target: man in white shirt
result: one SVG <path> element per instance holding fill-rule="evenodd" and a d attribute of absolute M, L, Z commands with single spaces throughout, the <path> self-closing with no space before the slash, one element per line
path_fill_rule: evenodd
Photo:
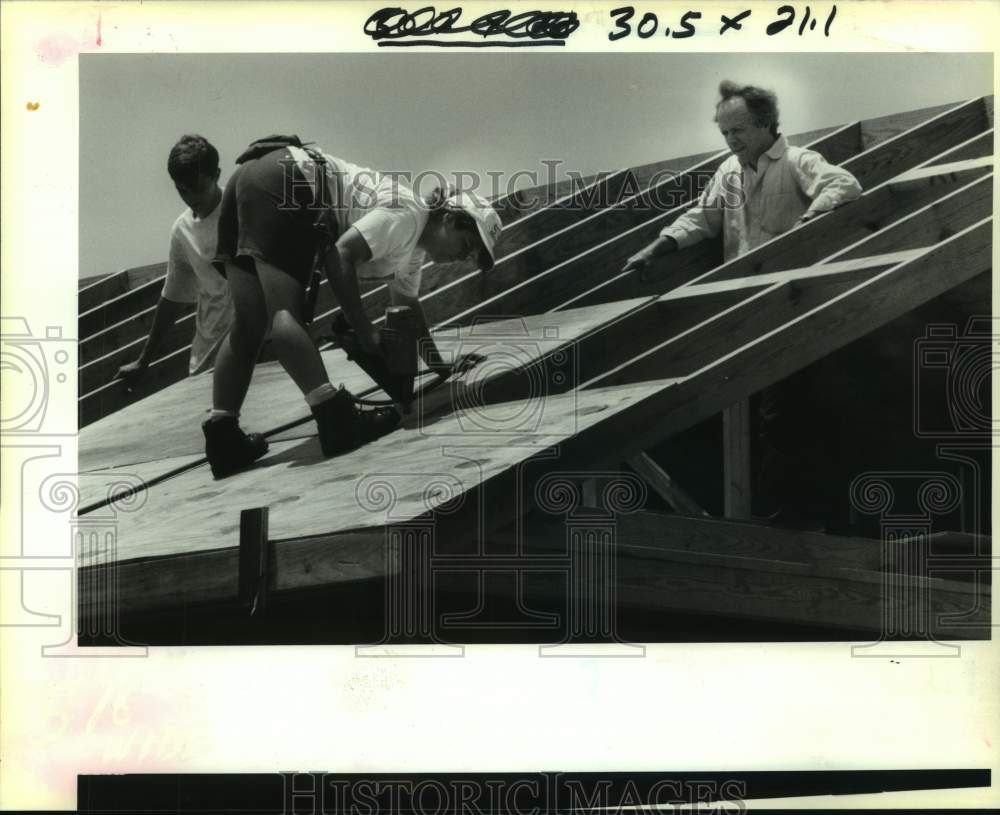
<path fill-rule="evenodd" d="M 195 322 L 189 361 L 189 374 L 201 373 L 212 367 L 220 344 L 231 327 L 233 310 L 228 283 L 211 265 L 216 253 L 218 224 L 222 191 L 219 186 L 219 156 L 216 148 L 200 135 L 184 135 L 170 151 L 167 167 L 176 189 L 187 209 L 178 216 L 171 229 L 167 271 L 163 289 L 155 310 L 151 330 L 138 359 L 121 367 L 115 375 L 132 387 L 142 378 L 169 329 L 182 314 L 185 304 L 196 303 Z"/>
<path fill-rule="evenodd" d="M 221 348 L 214 373 L 212 410 L 203 425 L 207 456 L 215 478 L 223 478 L 250 466 L 268 451 L 267 441 L 259 434 L 247 434 L 239 427 L 239 414 L 247 394 L 257 355 L 268 329 L 277 359 L 298 387 L 317 422 L 320 448 L 324 456 L 338 455 L 393 431 L 402 417 L 391 407 L 363 409 L 346 389 L 332 386 L 322 358 L 303 323 L 306 286 L 319 262 L 363 352 L 381 355 L 381 336 L 361 303 L 358 278 L 386 279 L 395 305 L 408 306 L 414 318 L 417 347 L 430 368 L 446 378 L 475 363 L 467 358 L 448 363 L 441 356 L 429 332 L 419 300 L 420 269 L 426 255 L 437 263 L 475 259 L 483 271 L 492 268 L 501 222 L 493 207 L 471 194 L 439 195 L 426 204 L 395 177 L 377 173 L 307 147 L 297 137 L 276 135 L 255 141 L 237 160 L 238 166 L 223 191 L 215 266 L 228 278 L 235 306 L 233 326 Z"/>
<path fill-rule="evenodd" d="M 643 270 L 659 257 L 722 233 L 725 260 L 731 260 L 821 213 L 858 198 L 861 193 L 861 186 L 849 171 L 828 163 L 818 152 L 789 145 L 778 129 L 778 110 L 776 96 L 769 91 L 725 81 L 719 87 L 721 99 L 716 107 L 716 122 L 733 155 L 723 162 L 695 205 L 662 231 L 656 240 L 628 260 L 625 270 Z"/>

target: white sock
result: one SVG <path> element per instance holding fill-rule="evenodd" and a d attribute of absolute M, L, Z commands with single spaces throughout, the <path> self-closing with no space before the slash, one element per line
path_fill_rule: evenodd
<path fill-rule="evenodd" d="M 239 416 L 238 412 L 213 408 L 209 412 L 209 419 L 212 419 L 226 417 L 238 418 Z"/>
<path fill-rule="evenodd" d="M 318 405 L 330 398 L 338 391 L 331 383 L 327 382 L 319 386 L 305 395 L 305 401 L 310 408 Z"/>

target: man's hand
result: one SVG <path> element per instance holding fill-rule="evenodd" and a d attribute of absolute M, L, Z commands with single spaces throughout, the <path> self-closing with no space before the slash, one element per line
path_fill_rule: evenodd
<path fill-rule="evenodd" d="M 120 367 L 117 372 L 114 378 L 116 380 L 121 380 L 125 383 L 127 388 L 131 389 L 136 386 L 145 373 L 147 368 L 147 364 L 141 360 L 137 360 Z"/>
<path fill-rule="evenodd" d="M 628 260 L 622 271 L 625 272 L 636 272 L 640 274 L 644 274 L 653 258 L 653 253 L 647 248 L 632 256 Z"/>
<path fill-rule="evenodd" d="M 660 237 L 639 252 L 629 258 L 622 272 L 637 272 L 641 277 L 645 274 L 653 260 L 677 249 L 677 242 L 671 237 Z"/>

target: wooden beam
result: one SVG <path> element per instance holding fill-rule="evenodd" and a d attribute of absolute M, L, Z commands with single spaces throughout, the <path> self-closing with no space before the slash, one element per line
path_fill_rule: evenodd
<path fill-rule="evenodd" d="M 939 178 L 944 175 L 965 173 L 970 170 L 982 169 L 987 170 L 992 169 L 994 162 L 993 155 L 943 163 L 937 163 L 932 165 L 915 168 L 892 178 L 889 182 L 896 189 L 908 184 L 918 183 L 931 178 Z"/>
<path fill-rule="evenodd" d="M 723 430 L 724 514 L 727 518 L 746 519 L 751 518 L 751 420 L 749 398 L 743 398 L 723 410 Z"/>
<path fill-rule="evenodd" d="M 675 482 L 665 470 L 647 453 L 643 452 L 629 458 L 626 463 L 665 501 L 679 514 L 697 516 L 708 516 L 707 512 L 699 506 L 695 500 Z"/>
<path fill-rule="evenodd" d="M 942 239 L 982 217 L 984 212 L 991 212 L 992 190 L 992 175 L 981 175 L 974 181 L 942 187 L 940 193 L 918 207 L 895 213 L 886 225 L 880 222 L 896 199 L 885 185 L 871 198 L 864 196 L 853 204 L 820 219 L 819 223 L 830 222 L 835 232 L 831 240 L 830 229 L 804 232 L 813 222 L 806 224 L 801 234 L 796 230 L 779 237 L 747 255 L 705 272 L 688 283 L 691 287 L 749 278 L 777 272 L 774 282 L 782 282 L 781 270 L 793 268 L 793 264 L 779 265 L 783 261 L 801 257 L 806 246 L 811 265 L 795 264 L 807 271 L 820 265 L 833 268 L 835 263 L 857 261 L 863 264 L 884 254 L 891 263 L 915 247 L 927 245 L 929 239 Z M 839 229 L 838 213 L 849 211 L 855 225 L 872 217 L 877 225 L 875 229 Z M 849 266 L 842 267 L 846 272 L 857 271 Z M 761 254 L 769 261 L 765 267 Z"/>
<path fill-rule="evenodd" d="M 661 302 L 742 290 L 764 288 L 777 284 L 781 285 L 813 278 L 883 268 L 913 259 L 925 251 L 929 247 L 923 247 L 916 249 L 902 250 L 857 258 L 849 260 L 815 264 L 807 267 L 738 278 L 724 278 L 701 283 L 690 283 L 671 290 L 660 298 Z"/>
<path fill-rule="evenodd" d="M 623 192 L 636 183 L 626 168 L 604 174 L 587 182 L 573 181 L 566 193 L 542 207 L 536 209 L 504 229 L 497 243 L 497 258 L 502 258 L 572 226 L 592 213 L 607 208 L 619 200 Z"/>
<path fill-rule="evenodd" d="M 931 166 L 994 155 L 994 127 L 989 129 L 975 136 L 947 151 L 927 161 L 923 166 Z"/>
<path fill-rule="evenodd" d="M 496 379 L 471 401 L 495 402 L 523 399 L 533 381 L 549 382 L 549 393 L 558 393 L 598 378 L 608 372 L 642 358 L 643 347 L 650 355 L 663 348 L 667 353 L 659 368 L 648 367 L 648 377 L 683 375 L 710 361 L 738 337 L 746 341 L 778 326 L 808 304 L 815 304 L 845 291 L 884 268 L 918 257 L 921 252 L 911 249 L 889 252 L 870 259 L 867 252 L 878 252 L 880 247 L 895 248 L 934 235 L 949 235 L 987 215 L 991 209 L 991 180 L 987 178 L 962 188 L 925 207 L 903 217 L 885 229 L 842 249 L 816 267 L 747 279 L 713 281 L 715 277 L 732 273 L 729 264 L 699 278 L 708 282 L 690 287 L 698 297 L 684 297 L 687 289 L 678 289 L 661 297 L 628 301 L 632 305 L 591 331 L 582 332 L 574 342 L 570 357 L 554 368 L 551 356 L 544 356 L 516 376 Z M 727 331 L 717 330 L 737 309 L 754 308 Z M 564 375 L 562 386 L 555 383 L 554 371 L 566 372 L 570 364 L 573 375 Z M 845 253 L 860 257 L 842 261 L 832 260 Z M 810 288 L 810 281 L 829 283 Z M 776 303 L 778 307 L 767 310 L 768 303 Z"/>
<path fill-rule="evenodd" d="M 668 273 L 659 273 L 642 282 L 630 273 L 613 275 L 605 282 L 557 306 L 555 310 L 580 307 L 625 297 L 651 296 L 685 285 L 692 285 L 704 280 L 747 278 L 769 272 L 808 266 L 819 262 L 827 255 L 843 248 L 845 243 L 856 243 L 954 191 L 965 188 L 972 180 L 987 176 L 987 171 L 980 168 L 959 174 L 928 178 L 924 184 L 915 184 L 896 190 L 887 182 L 868 191 L 858 200 L 813 220 L 769 241 L 746 254 L 720 265 L 721 257 L 718 247 L 710 242 L 703 242 L 672 257 Z M 610 250 L 599 261 L 615 256 Z"/>
<path fill-rule="evenodd" d="M 113 569 L 118 588 L 118 611 L 122 617 L 166 609 L 194 608 L 211 603 L 238 603 L 240 549 L 237 545 L 221 548 L 194 550 L 166 557 L 121 561 L 79 569 L 80 586 L 97 585 L 89 573 L 98 568 Z M 387 558 L 384 545 L 385 533 L 381 527 L 286 541 L 272 541 L 267 572 L 267 592 L 271 595 L 289 591 L 336 585 L 350 582 L 383 578 L 397 568 L 397 564 Z M 91 592 L 80 591 L 80 612 L 84 618 L 100 609 L 104 599 Z"/>
<path fill-rule="evenodd" d="M 992 211 L 992 193 L 993 177 L 991 173 L 937 198 L 934 202 L 895 222 L 888 228 L 842 247 L 822 260 L 823 264 L 859 259 L 871 255 L 901 252 L 944 240 Z"/>
<path fill-rule="evenodd" d="M 613 173 L 601 173 L 581 178 L 568 178 L 555 182 L 518 190 L 492 199 L 491 204 L 498 213 L 504 228 L 522 218 L 528 217 L 550 205 L 573 195 L 581 189 L 598 183 Z"/>
<path fill-rule="evenodd" d="M 864 186 L 871 187 L 881 183 L 922 162 L 926 161 L 990 128 L 982 98 L 977 98 L 959 105 L 880 143 L 877 148 L 867 150 L 844 162 L 842 166 L 852 172 L 859 178 L 864 177 Z"/>
<path fill-rule="evenodd" d="M 265 613 L 268 605 L 269 583 L 270 549 L 268 535 L 268 523 L 269 511 L 267 506 L 243 510 L 240 515 L 240 527 L 238 577 L 238 595 L 240 603 L 247 607 L 251 616 Z"/>
<path fill-rule="evenodd" d="M 83 397 L 111 382 L 119 367 L 138 358 L 146 342 L 146 334 L 142 335 L 121 344 L 114 343 L 114 338 L 110 338 L 111 351 L 83 361 L 79 368 L 78 388 Z M 195 307 L 191 306 L 180 318 L 165 331 L 160 353 L 154 356 L 154 363 L 169 356 L 183 351 L 188 358 L 195 329 Z M 142 330 L 147 321 L 151 323 L 152 316 L 151 312 L 144 319 L 127 322 L 125 328 Z M 147 371 L 151 386 L 156 385 L 162 370 L 151 366 Z M 84 344 L 88 347 L 85 355 L 90 356 L 96 352 L 96 343 L 92 340 Z"/>
<path fill-rule="evenodd" d="M 613 588 L 618 610 L 633 608 L 651 614 L 675 613 L 735 617 L 880 633 L 887 598 L 900 604 L 896 610 L 914 616 L 925 608 L 932 634 L 939 638 L 988 638 L 990 589 L 952 580 L 883 574 L 879 541 L 784 530 L 756 525 L 641 511 L 617 516 L 615 527 L 616 580 Z M 118 563 L 115 567 L 121 615 L 127 619 L 156 610 L 204 607 L 208 602 L 233 602 L 238 568 L 235 548 Z M 401 565 L 386 554 L 384 529 L 376 528 L 300 540 L 275 541 L 266 581 L 271 595 L 321 587 L 336 590 L 365 580 L 384 579 Z M 531 520 L 523 546 L 527 559 L 508 558 L 511 566 L 529 573 L 541 563 L 566 563 L 566 522 Z M 541 569 L 532 575 L 529 599 L 565 607 L 567 592 L 564 574 L 556 572 L 550 580 Z M 949 627 L 941 616 L 970 611 L 979 599 L 980 607 L 971 628 Z M 81 591 L 82 618 L 101 609 L 101 599 L 94 591 Z M 81 587 L 108 585 L 108 581 L 89 580 L 89 573 L 106 565 L 81 568 Z M 429 593 L 435 590 L 436 571 L 433 562 L 420 565 L 432 583 L 419 583 Z M 481 555 L 463 560 L 467 568 L 489 568 L 493 561 Z M 483 600 L 478 590 L 469 600 Z"/>
<path fill-rule="evenodd" d="M 817 297 L 803 297 L 794 304 L 778 296 L 762 306 L 752 298 L 719 321 L 710 334 L 703 334 L 699 346 L 711 338 L 728 337 L 728 343 L 717 343 L 707 357 L 682 364 L 687 373 L 677 380 L 676 373 L 681 367 L 665 358 L 678 349 L 667 345 L 587 384 L 583 388 L 612 388 L 654 377 L 669 378 L 674 371 L 674 384 L 659 391 L 657 395 L 605 418 L 600 427 L 582 432 L 562 444 L 563 453 L 577 452 L 595 465 L 607 459 L 643 449 L 722 410 L 726 406 L 781 379 L 988 269 L 991 262 L 991 218 L 986 218 L 942 242 L 915 259 L 874 275 L 871 279 L 840 290 L 829 281 L 812 282 L 808 288 L 826 289 Z M 791 307 L 760 330 L 761 316 L 781 311 L 784 304 Z M 748 322 L 754 322 L 759 330 L 747 330 Z"/>
<path fill-rule="evenodd" d="M 866 150 L 879 143 L 883 142 L 939 115 L 954 109 L 956 102 L 947 104 L 898 113 L 861 121 L 861 133 L 862 149 Z"/>
<path fill-rule="evenodd" d="M 136 287 L 131 288 L 80 313 L 78 319 L 79 339 L 83 341 L 108 328 L 141 315 L 144 311 L 153 307 L 159 299 L 165 280 L 165 267 L 164 273 L 155 277 Z"/>
<path fill-rule="evenodd" d="M 887 599 L 901 603 L 897 611 L 914 616 L 924 609 L 931 629 L 938 638 L 985 638 L 989 636 L 989 589 L 957 581 L 882 574 L 879 542 L 782 531 L 778 529 L 641 512 L 618 518 L 620 597 L 644 608 L 670 609 L 691 614 L 712 614 L 880 632 Z M 987 602 L 974 618 L 972 629 L 947 625 L 940 617 L 970 611 L 985 594 Z"/>
<path fill-rule="evenodd" d="M 105 329 L 79 342 L 78 358 L 81 376 L 85 367 L 103 358 L 125 352 L 135 358 L 141 350 L 151 329 L 155 305 L 143 312 Z M 195 304 L 184 304 L 181 315 L 165 334 L 158 350 L 158 356 L 162 356 L 189 345 L 194 331 Z"/>
<path fill-rule="evenodd" d="M 645 350 L 582 385 L 689 375 L 739 346 L 778 330 L 796 315 L 841 295 L 857 286 L 859 281 L 870 280 L 883 273 L 877 265 L 869 270 L 830 276 L 806 277 L 792 284 L 775 283 L 763 289 L 727 291 L 696 300 L 661 299 L 657 304 L 659 324 L 677 327 L 665 338 L 650 336 Z M 926 241 L 928 235 L 953 235 L 988 217 L 992 210 L 992 181 L 987 177 L 903 218 L 895 224 L 832 255 L 828 260 L 851 255 L 863 256 L 887 248 L 896 249 L 910 241 Z M 617 329 L 624 334 L 635 320 L 645 326 L 652 322 L 639 310 L 623 317 Z M 726 266 L 698 278 L 709 283 L 728 272 Z M 702 303 L 698 316 L 710 315 L 694 323 L 688 313 L 692 303 Z M 929 256 L 926 252 L 909 261 L 891 266 L 889 270 L 898 270 Z M 624 380 L 616 377 L 626 369 L 630 372 Z M 756 388 L 735 397 L 740 398 L 761 389 Z"/>
<path fill-rule="evenodd" d="M 155 278 L 161 278 L 165 275 L 166 267 L 166 262 L 159 262 L 153 264 L 127 269 L 114 274 L 108 275 L 89 285 L 78 290 L 78 312 L 83 313 L 99 307 L 103 303 L 144 285 Z"/>

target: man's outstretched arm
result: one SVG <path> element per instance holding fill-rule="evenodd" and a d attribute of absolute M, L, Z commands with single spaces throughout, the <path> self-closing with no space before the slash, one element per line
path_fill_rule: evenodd
<path fill-rule="evenodd" d="M 114 378 L 123 380 L 130 387 L 136 385 L 143 376 L 156 353 L 162 345 L 165 336 L 169 329 L 181 316 L 187 304 L 170 300 L 162 296 L 158 300 L 154 313 L 151 329 L 139 357 L 135 360 L 120 367 Z"/>
<path fill-rule="evenodd" d="M 642 271 L 649 267 L 655 260 L 679 249 L 693 245 L 705 239 L 717 236 L 722 229 L 723 215 L 722 199 L 723 179 L 721 167 L 714 175 L 708 186 L 701 194 L 697 203 L 685 212 L 671 224 L 663 228 L 657 238 L 638 253 L 630 257 L 623 271 Z"/>
<path fill-rule="evenodd" d="M 376 353 L 379 349 L 379 333 L 366 313 L 361 298 L 356 265 L 370 259 L 372 255 L 370 248 L 361 234 L 352 227 L 345 232 L 335 243 L 331 243 L 326 252 L 324 268 L 327 279 L 346 319 L 357 334 L 358 340 L 364 350 L 370 353 Z"/>

